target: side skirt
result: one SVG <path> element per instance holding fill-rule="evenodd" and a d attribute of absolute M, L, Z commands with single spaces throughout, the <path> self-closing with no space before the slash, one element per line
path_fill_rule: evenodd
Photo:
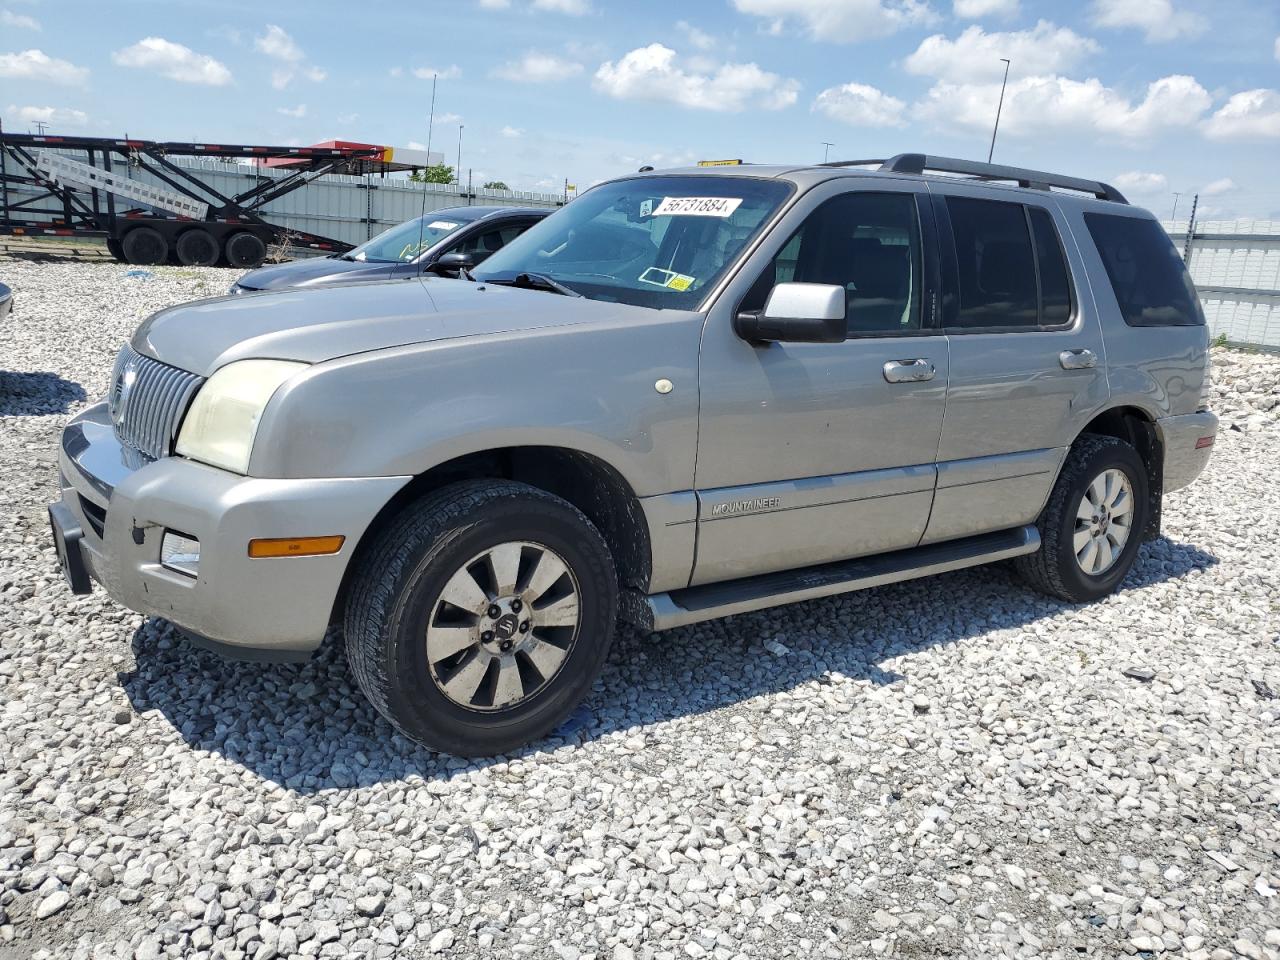
<path fill-rule="evenodd" d="M 1039 532 L 1032 524 L 1022 527 L 893 552 L 788 571 L 778 572 L 650 595 L 638 603 L 623 605 L 637 626 L 656 632 L 702 621 L 941 573 L 1035 552 L 1040 546 Z"/>

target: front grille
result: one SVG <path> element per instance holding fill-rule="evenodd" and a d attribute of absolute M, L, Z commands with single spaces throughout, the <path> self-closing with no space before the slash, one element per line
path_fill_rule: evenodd
<path fill-rule="evenodd" d="M 79 500 L 83 515 L 99 539 L 103 539 L 106 519 L 106 510 L 100 507 L 80 494 Z"/>
<path fill-rule="evenodd" d="M 204 378 L 142 355 L 126 344 L 119 353 L 112 376 L 108 405 L 117 438 L 127 447 L 153 460 L 169 456 L 181 419 Z"/>

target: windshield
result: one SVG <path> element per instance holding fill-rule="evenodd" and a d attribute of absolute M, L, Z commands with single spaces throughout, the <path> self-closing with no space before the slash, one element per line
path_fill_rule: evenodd
<path fill-rule="evenodd" d="M 703 175 L 648 177 L 608 183 L 594 188 L 498 251 L 472 271 L 477 280 L 513 284 L 522 275 L 543 275 L 588 298 L 658 308 L 692 309 L 732 264 L 744 248 L 788 196 L 792 188 L 785 182 L 751 178 Z"/>
<path fill-rule="evenodd" d="M 463 227 L 467 221 L 452 215 L 450 211 L 445 210 L 408 221 L 387 230 L 354 249 L 347 256 L 355 261 L 375 263 L 407 263 L 442 239 Z"/>

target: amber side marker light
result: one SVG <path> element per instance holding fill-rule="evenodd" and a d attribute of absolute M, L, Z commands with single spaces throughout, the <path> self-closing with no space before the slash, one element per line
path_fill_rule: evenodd
<path fill-rule="evenodd" d="M 255 539 L 250 541 L 248 547 L 248 557 L 253 558 L 266 558 L 327 555 L 338 553 L 345 541 L 345 536 L 325 536 L 321 537 L 265 539 Z"/>

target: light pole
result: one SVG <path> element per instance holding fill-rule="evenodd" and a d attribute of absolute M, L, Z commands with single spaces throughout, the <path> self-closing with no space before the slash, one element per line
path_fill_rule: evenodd
<path fill-rule="evenodd" d="M 1173 195 L 1174 199 L 1173 208 L 1171 216 L 1171 221 L 1176 221 L 1176 212 L 1179 199 L 1181 195 L 1179 192 L 1174 192 Z"/>
<path fill-rule="evenodd" d="M 988 163 L 991 163 L 992 159 L 1005 92 L 1011 60 L 1004 58 L 1000 58 L 1005 64 L 1004 77 L 1002 84 L 995 122 L 993 126 L 993 133 L 988 158 Z"/>
<path fill-rule="evenodd" d="M 457 170 L 455 178 L 460 187 L 461 155 L 464 125 L 459 123 L 457 160 Z"/>
<path fill-rule="evenodd" d="M 823 141 L 824 149 L 824 157 L 823 164 L 827 163 L 829 158 L 829 148 L 835 144 Z"/>

